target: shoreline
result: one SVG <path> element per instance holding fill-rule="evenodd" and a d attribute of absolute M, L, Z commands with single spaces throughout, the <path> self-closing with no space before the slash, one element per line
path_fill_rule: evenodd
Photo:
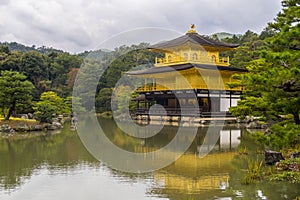
<path fill-rule="evenodd" d="M 71 121 L 71 117 L 63 117 L 59 116 L 58 118 L 54 118 L 52 123 L 41 123 L 33 119 L 29 119 L 15 118 L 8 120 L 0 120 L 0 131 L 1 137 L 3 137 L 11 135 L 21 135 L 29 133 L 42 132 L 53 131 L 62 129 L 64 124 L 67 122 Z"/>

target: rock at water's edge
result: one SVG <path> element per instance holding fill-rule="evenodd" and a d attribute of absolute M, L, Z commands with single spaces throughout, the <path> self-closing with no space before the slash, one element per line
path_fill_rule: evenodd
<path fill-rule="evenodd" d="M 268 165 L 274 165 L 281 160 L 285 160 L 284 159 L 282 155 L 282 153 L 274 151 L 266 151 L 265 154 L 265 163 Z"/>
<path fill-rule="evenodd" d="M 12 128 L 8 125 L 6 124 L 4 124 L 0 126 L 0 132 L 9 133 L 10 132 Z"/>
<path fill-rule="evenodd" d="M 17 125 L 15 129 L 17 132 L 26 132 L 30 130 L 30 127 L 27 125 L 23 123 L 21 123 Z"/>

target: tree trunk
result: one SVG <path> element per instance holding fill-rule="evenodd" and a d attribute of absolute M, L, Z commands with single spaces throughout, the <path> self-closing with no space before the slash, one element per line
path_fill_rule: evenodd
<path fill-rule="evenodd" d="M 14 108 L 12 107 L 10 107 L 7 115 L 6 115 L 4 120 L 9 120 L 9 119 L 13 112 Z"/>
<path fill-rule="evenodd" d="M 299 113 L 293 113 L 295 124 L 300 124 L 300 122 Z"/>
<path fill-rule="evenodd" d="M 9 109 L 8 114 L 6 115 L 4 120 L 9 120 L 10 117 L 15 109 L 16 105 L 16 104 L 15 100 L 12 104 L 12 105 Z"/>

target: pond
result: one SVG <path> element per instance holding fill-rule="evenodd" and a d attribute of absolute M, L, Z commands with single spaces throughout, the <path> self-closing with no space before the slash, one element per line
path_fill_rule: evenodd
<path fill-rule="evenodd" d="M 244 199 L 248 200 L 255 199 L 294 199 L 300 195 L 300 185 L 283 182 L 259 182 L 248 185 L 242 184 L 249 159 L 260 159 L 263 155 L 260 147 L 250 138 L 247 130 L 232 125 L 223 127 L 216 125 L 198 127 L 196 137 L 190 138 L 183 134 L 177 142 L 192 139 L 190 147 L 177 161 L 163 168 L 150 172 L 142 173 L 124 172 L 114 169 L 105 163 L 94 158 L 85 147 L 77 133 L 70 130 L 70 125 L 66 124 L 62 131 L 47 133 L 24 139 L 0 139 L 0 200 L 63 200 L 67 199 L 78 200 L 86 199 L 115 200 L 139 200 L 143 199 L 160 200 L 167 200 L 216 199 L 223 200 Z M 127 136 L 120 130 L 112 120 L 106 119 L 99 119 L 100 123 L 107 137 L 115 144 L 131 152 L 149 152 L 157 150 L 170 142 L 175 136 L 178 127 L 172 126 L 166 126 L 155 136 L 143 139 Z M 209 145 L 207 138 L 215 138 L 216 144 Z M 242 149 L 247 151 L 248 155 L 242 155 L 238 153 Z M 203 157 L 203 153 L 208 149 L 209 153 Z M 208 129 L 214 130 L 208 133 Z M 213 134 L 208 137 L 207 134 Z"/>

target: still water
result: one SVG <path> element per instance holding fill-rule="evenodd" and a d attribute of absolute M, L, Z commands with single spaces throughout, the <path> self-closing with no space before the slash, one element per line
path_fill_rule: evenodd
<path fill-rule="evenodd" d="M 300 185 L 283 182 L 266 183 L 262 182 L 249 185 L 241 185 L 245 172 L 248 159 L 258 159 L 262 157 L 261 148 L 250 139 L 248 131 L 234 126 L 222 127 L 214 126 L 215 131 L 212 137 L 218 137 L 216 145 L 209 146 L 205 141 L 208 127 L 199 127 L 198 132 L 187 152 L 174 163 L 162 169 L 147 173 L 125 173 L 112 169 L 104 163 L 97 160 L 87 151 L 76 132 L 71 131 L 68 123 L 62 131 L 43 134 L 35 137 L 23 139 L 0 139 L 0 200 L 62 200 L 69 199 L 76 200 L 93 199 L 106 200 L 167 200 L 216 199 L 223 200 L 244 199 L 248 200 L 257 199 L 294 199 L 300 195 Z M 127 136 L 119 130 L 112 120 L 105 120 L 101 119 L 100 123 L 109 139 L 118 146 L 133 152 L 153 151 L 167 144 L 174 136 L 178 128 L 170 126 L 164 127 L 159 134 L 147 139 L 139 139 Z M 249 155 L 239 155 L 239 149 L 246 149 Z M 201 156 L 206 148 L 211 150 L 207 156 Z"/>

